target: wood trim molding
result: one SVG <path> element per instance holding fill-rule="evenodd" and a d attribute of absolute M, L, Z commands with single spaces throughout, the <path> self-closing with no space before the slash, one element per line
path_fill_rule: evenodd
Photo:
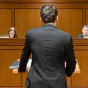
<path fill-rule="evenodd" d="M 46 2 L 44 3 L 0 3 L 0 8 L 6 9 L 10 9 L 15 8 L 16 9 L 17 8 L 21 8 L 25 9 L 29 8 L 34 9 L 39 9 L 44 5 L 46 5 L 47 3 Z M 88 3 L 50 3 L 52 2 L 48 3 L 50 5 L 52 5 L 56 7 L 58 9 L 64 9 L 62 8 L 70 9 L 74 9 L 72 8 L 77 9 L 81 9 L 85 8 L 83 9 L 88 8 Z"/>
<path fill-rule="evenodd" d="M 11 3 L 18 2 L 69 2 L 74 3 L 75 2 L 79 2 L 83 3 L 84 1 L 84 3 L 87 2 L 88 2 L 88 0 L 7 0 L 9 1 L 5 0 L 0 0 L 0 2 L 8 3 L 9 2 L 13 2 Z"/>

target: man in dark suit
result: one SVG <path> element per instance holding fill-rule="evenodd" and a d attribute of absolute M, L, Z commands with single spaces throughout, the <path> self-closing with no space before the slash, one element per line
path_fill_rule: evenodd
<path fill-rule="evenodd" d="M 18 70 L 19 72 L 23 72 L 26 71 L 26 65 L 28 61 L 30 55 L 32 52 L 32 62 L 31 67 L 28 74 L 26 81 L 25 87 L 28 88 L 67 88 L 66 78 L 66 74 L 69 78 L 71 76 L 75 69 L 76 62 L 73 48 L 72 39 L 71 35 L 67 33 L 56 28 L 56 26 L 58 19 L 58 10 L 54 7 L 51 5 L 44 5 L 41 9 L 40 11 L 41 19 L 44 24 L 42 27 L 32 29 L 27 31 L 26 35 L 26 39 L 24 47 L 20 61 L 19 69 Z M 66 62 L 66 68 L 65 65 L 65 60 Z"/>
<path fill-rule="evenodd" d="M 88 25 L 84 25 L 82 29 L 82 34 L 76 36 L 75 38 L 83 38 L 83 35 L 88 35 Z"/>

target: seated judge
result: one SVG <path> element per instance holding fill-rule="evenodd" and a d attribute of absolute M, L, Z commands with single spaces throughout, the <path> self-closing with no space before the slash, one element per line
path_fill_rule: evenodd
<path fill-rule="evenodd" d="M 9 38 L 18 38 L 16 31 L 14 27 L 11 27 L 9 31 L 8 30 Z"/>
<path fill-rule="evenodd" d="M 75 38 L 83 38 L 83 35 L 88 35 L 88 25 L 84 25 L 82 29 L 82 34 L 76 36 Z"/>

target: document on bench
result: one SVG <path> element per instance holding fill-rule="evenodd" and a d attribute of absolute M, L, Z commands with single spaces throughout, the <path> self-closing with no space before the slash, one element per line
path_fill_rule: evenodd
<path fill-rule="evenodd" d="M 18 68 L 20 61 L 13 61 L 10 67 L 8 68 L 11 69 L 18 69 Z M 29 59 L 27 64 L 27 68 L 30 69 L 31 65 L 32 59 Z"/>

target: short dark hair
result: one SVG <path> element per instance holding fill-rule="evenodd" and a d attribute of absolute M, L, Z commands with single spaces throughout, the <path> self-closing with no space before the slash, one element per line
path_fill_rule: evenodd
<path fill-rule="evenodd" d="M 42 6 L 42 7 L 40 11 L 40 14 L 42 19 L 44 23 L 54 23 L 58 13 L 58 11 L 54 6 L 50 5 L 46 5 Z"/>
<path fill-rule="evenodd" d="M 88 25 L 84 25 L 82 29 L 82 31 L 85 27 L 88 28 Z"/>

